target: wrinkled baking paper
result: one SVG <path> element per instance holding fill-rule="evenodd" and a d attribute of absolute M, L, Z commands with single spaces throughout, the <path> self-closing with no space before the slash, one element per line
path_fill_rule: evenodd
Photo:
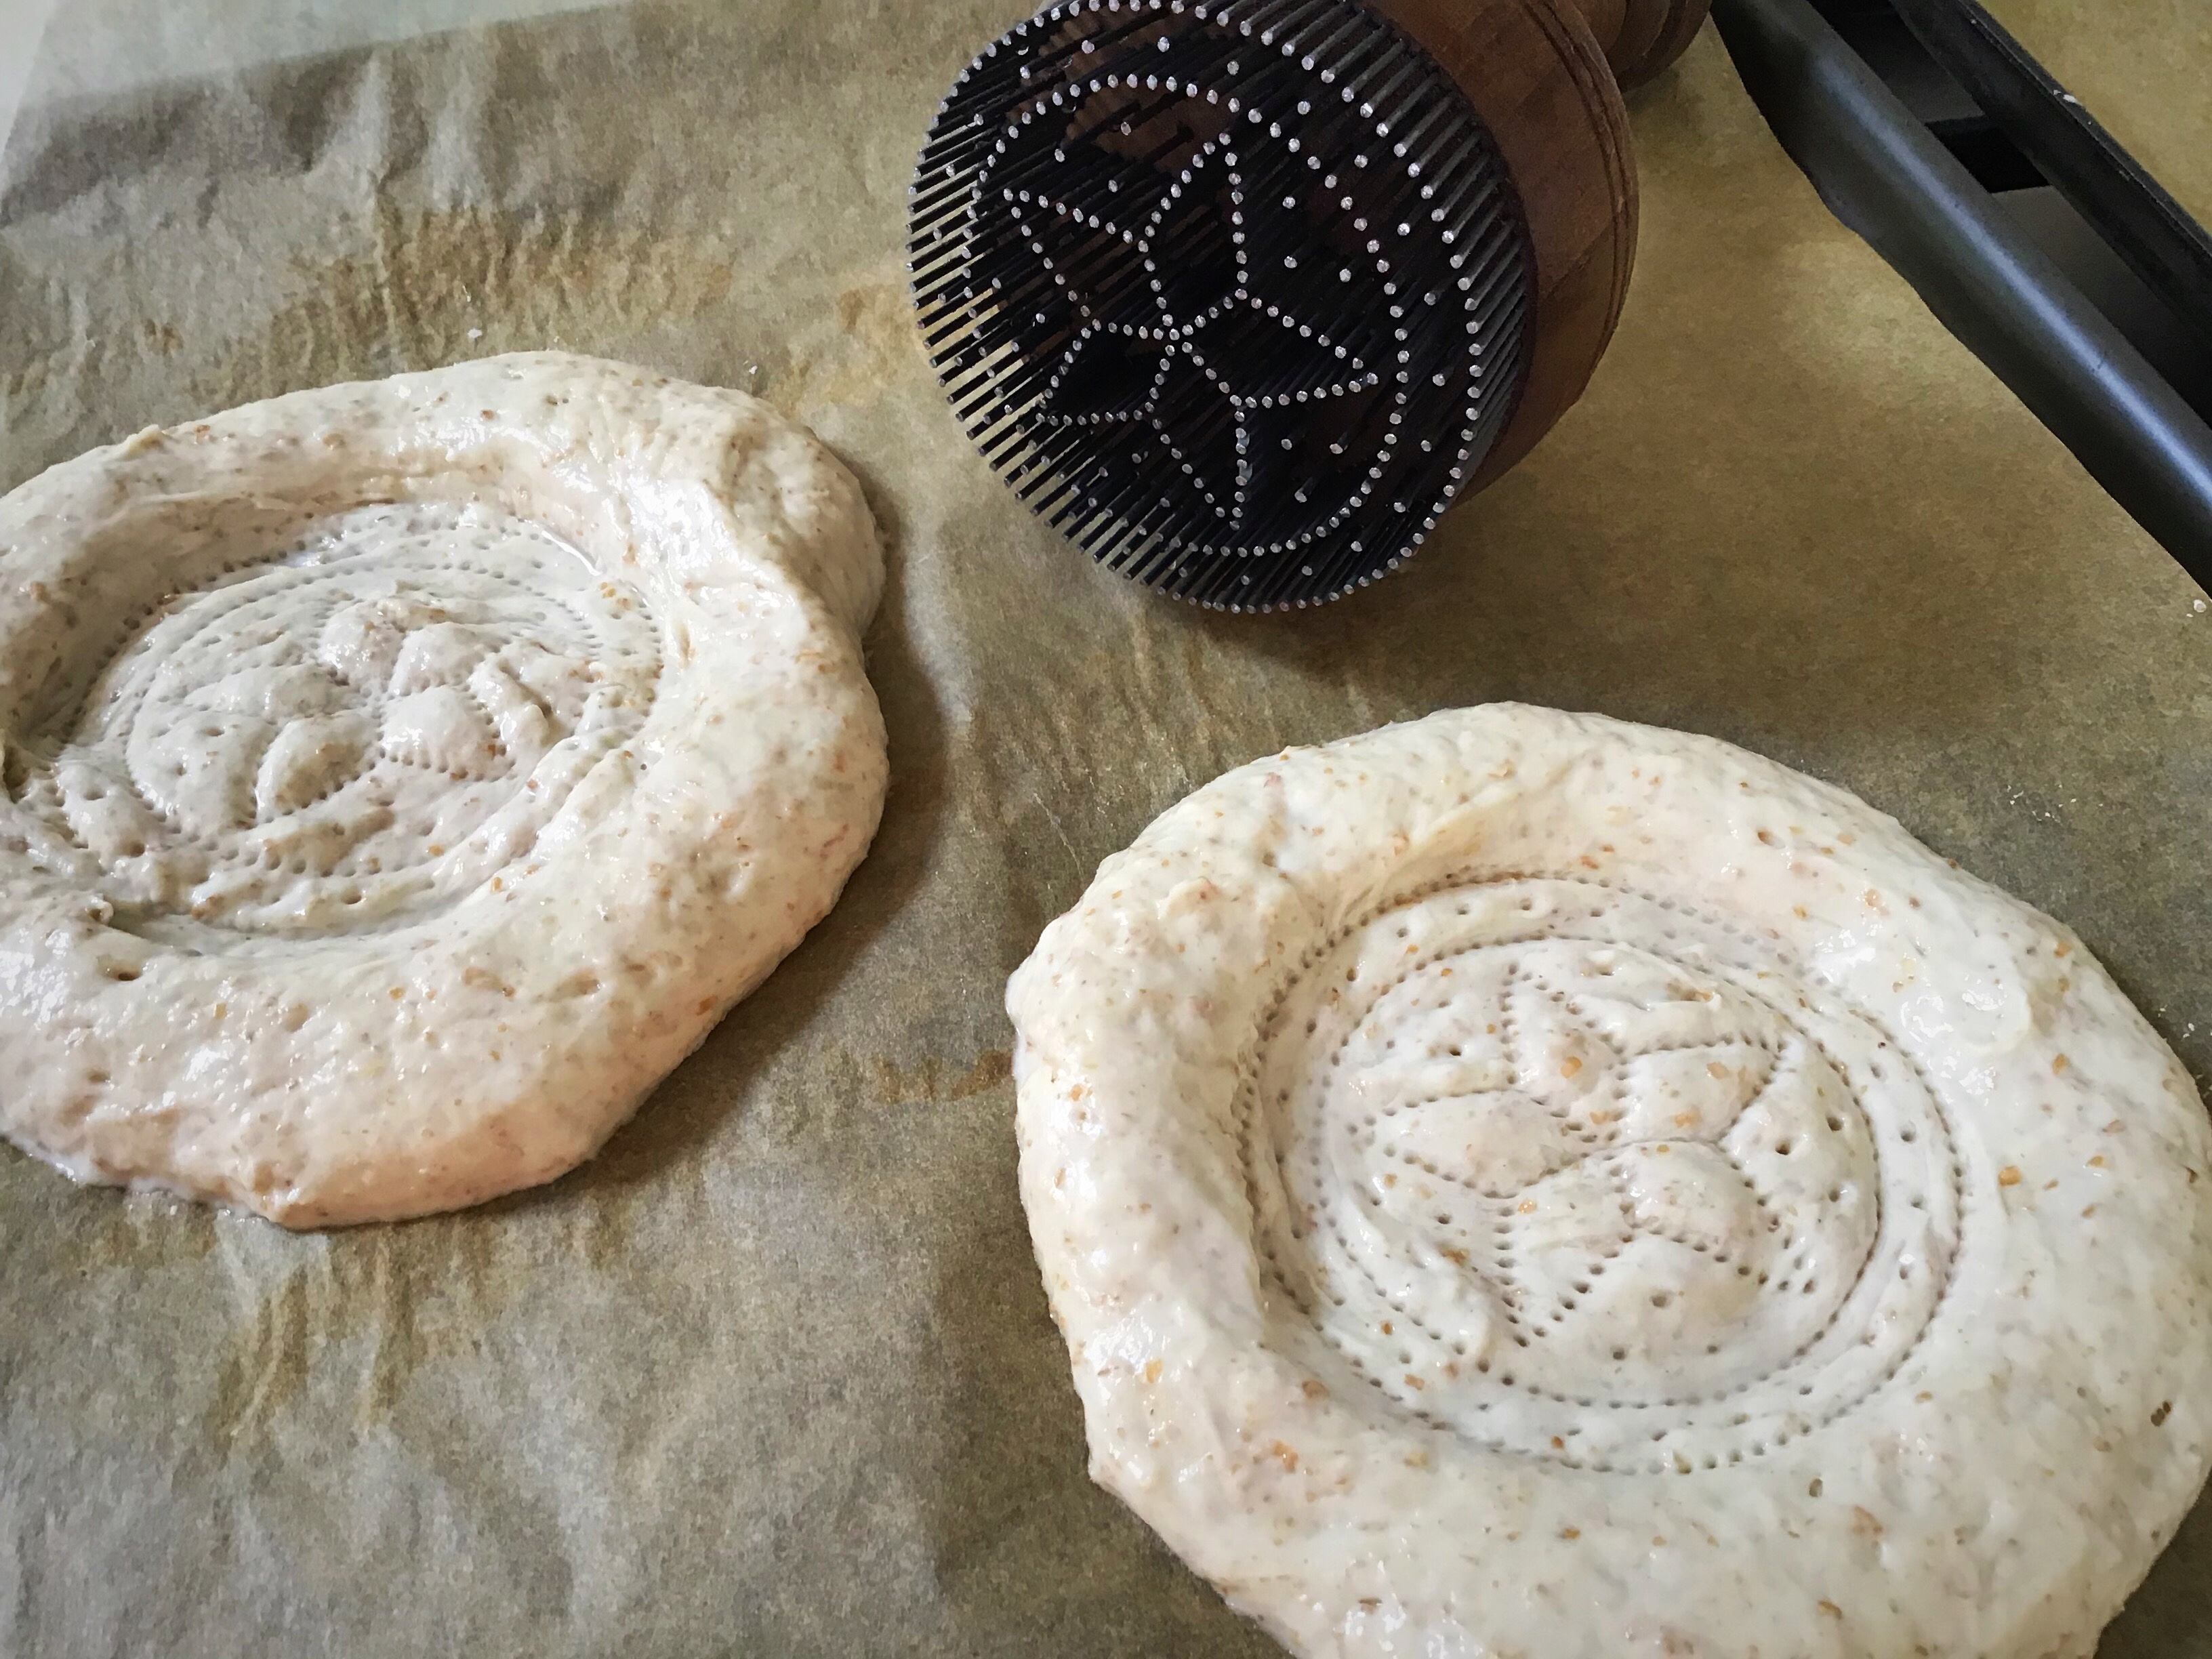
<path fill-rule="evenodd" d="M 1159 602 L 1095 569 L 1025 515 L 971 452 L 933 386 L 903 296 L 902 213 L 908 167 L 939 98 L 972 53 L 1023 15 L 1021 0 L 708 0 L 574 12 L 27 106 L 0 173 L 0 485 L 136 429 L 301 386 L 556 345 L 754 391 L 811 423 L 862 475 L 894 543 L 892 586 L 868 645 L 895 750 L 885 829 L 837 911 L 588 1168 L 547 1189 L 454 1218 L 318 1238 L 163 1200 L 80 1189 L 12 1151 L 0 1159 L 0 1651 L 79 1655 L 1224 1655 L 1273 1651 L 1086 1478 L 1079 1415 L 1018 1205 L 1003 979 L 1104 857 L 1194 785 L 1267 750 L 1486 698 L 1522 697 L 1722 734 L 1863 793 L 1944 851 L 2075 924 L 2201 1073 L 2212 1054 L 2212 921 L 2202 856 L 2212 791 L 2212 625 L 2190 583 L 1866 248 L 1830 217 L 1762 127 L 1712 34 L 1633 103 L 1644 191 L 1640 264 L 1624 326 L 1587 399 L 1522 467 L 1451 520 L 1403 576 L 1325 613 L 1237 621 Z M 2106 1640 L 2110 1659 L 2212 1652 L 2212 1524 L 2198 1520 Z M 2110 34 L 2171 8 L 2107 0 Z"/>

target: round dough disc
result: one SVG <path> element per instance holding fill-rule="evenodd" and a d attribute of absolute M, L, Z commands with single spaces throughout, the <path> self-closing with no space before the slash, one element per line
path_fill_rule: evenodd
<path fill-rule="evenodd" d="M 1932 854 L 1863 802 L 1717 741 L 1527 708 L 1492 706 L 1263 760 L 1200 790 L 1117 856 L 1012 980 L 1023 1194 L 1087 1419 L 1093 1472 L 1242 1610 L 1307 1655 L 2086 1656 L 2203 1486 L 2212 1401 L 2212 1135 L 2191 1079 L 2072 934 Z"/>
<path fill-rule="evenodd" d="M 858 644 L 883 582 L 879 540 L 857 483 L 811 436 L 757 401 L 603 362 L 549 353 L 300 393 L 126 441 L 51 470 L 0 500 L 0 1127 L 81 1181 L 160 1187 L 305 1227 L 396 1218 L 465 1206 L 553 1178 L 591 1156 L 649 1091 L 828 910 L 874 834 L 886 781 L 884 730 Z"/>

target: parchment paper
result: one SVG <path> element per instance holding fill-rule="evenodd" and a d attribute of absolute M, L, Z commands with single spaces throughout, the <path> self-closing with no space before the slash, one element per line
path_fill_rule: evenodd
<path fill-rule="evenodd" d="M 757 391 L 813 423 L 862 473 L 895 543 L 892 589 L 868 643 L 895 749 L 884 834 L 836 912 L 588 1169 L 544 1192 L 428 1224 L 314 1238 L 157 1200 L 81 1191 L 20 1155 L 0 1158 L 0 1650 L 39 1655 L 1261 1654 L 1273 1650 L 1086 1480 L 1079 1409 L 1031 1261 L 1017 1194 L 1002 980 L 1103 858 L 1189 787 L 1256 754 L 1464 702 L 1511 696 L 1717 732 L 1863 793 L 1945 852 L 2075 924 L 2201 1074 L 2212 1059 L 2212 930 L 2202 863 L 2212 781 L 2212 624 L 2187 580 L 1818 200 L 1765 134 L 1711 34 L 1635 105 L 1645 193 L 1642 258 L 1624 328 L 1587 401 L 1522 468 L 1453 520 L 1405 575 L 1326 614 L 1240 622 L 1160 603 L 1095 569 L 1024 515 L 969 449 L 927 375 L 902 295 L 902 186 L 936 100 L 1023 0 L 706 0 L 569 14 L 27 112 L 0 173 L 0 484 L 142 427 L 303 386 L 555 343 Z M 2112 1658 L 2212 1653 L 2212 1527 L 2200 1516 L 2106 1642 Z M 2160 8 L 2106 0 L 2106 27 Z"/>

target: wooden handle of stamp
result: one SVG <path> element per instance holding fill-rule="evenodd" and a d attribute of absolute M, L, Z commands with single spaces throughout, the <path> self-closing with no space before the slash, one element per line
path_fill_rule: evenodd
<path fill-rule="evenodd" d="M 1460 84 L 1493 137 L 1519 193 L 1535 254 L 1537 288 L 1534 354 L 1514 417 L 1464 494 L 1476 493 L 1531 450 L 1583 393 L 1616 327 L 1633 264 L 1638 222 L 1638 191 L 1632 145 L 1621 90 L 1658 75 L 1686 48 L 1705 17 L 1710 0 L 1372 0 L 1378 10 L 1420 42 Z"/>

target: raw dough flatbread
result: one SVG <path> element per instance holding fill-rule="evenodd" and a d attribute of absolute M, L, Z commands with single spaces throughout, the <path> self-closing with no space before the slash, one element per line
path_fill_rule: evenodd
<path fill-rule="evenodd" d="M 1087 1418 L 1093 1473 L 1242 1609 L 1301 1654 L 1449 1656 L 2085 1656 L 2203 1486 L 2212 1414 L 2212 1134 L 2189 1076 L 2072 934 L 1936 857 L 1862 802 L 1717 741 L 1527 708 L 1474 708 L 1256 763 L 1198 791 L 1115 857 L 1012 980 L 1023 1198 Z"/>
<path fill-rule="evenodd" d="M 397 1218 L 464 1206 L 553 1178 L 583 1161 L 828 910 L 875 832 L 887 779 L 884 730 L 858 643 L 884 580 L 878 538 L 856 482 L 811 436 L 753 399 L 599 361 L 544 353 L 301 393 L 131 440 L 51 470 L 0 501 L 0 1128 L 82 1181 L 149 1186 L 240 1206 L 295 1228 Z"/>

